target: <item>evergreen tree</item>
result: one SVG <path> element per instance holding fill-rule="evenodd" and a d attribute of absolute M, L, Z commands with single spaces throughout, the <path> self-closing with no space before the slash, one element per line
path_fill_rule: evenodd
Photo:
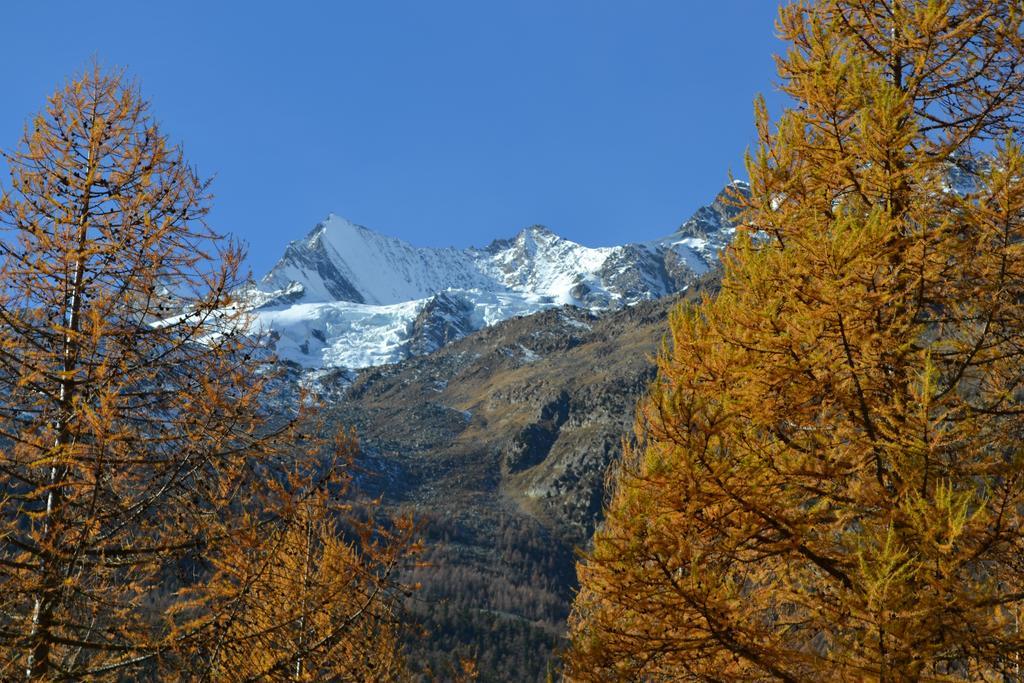
<path fill-rule="evenodd" d="M 379 619 L 387 610 L 368 609 L 354 594 L 341 599 L 339 583 L 324 589 L 320 577 L 329 570 L 355 586 L 382 586 L 408 538 L 407 525 L 374 537 L 381 545 L 342 543 L 331 497 L 341 495 L 347 482 L 348 441 L 334 455 L 337 467 L 321 464 L 327 448 L 302 410 L 292 421 L 272 421 L 266 409 L 273 376 L 248 333 L 249 321 L 229 298 L 238 281 L 242 250 L 207 227 L 208 186 L 161 135 L 135 85 L 96 67 L 58 90 L 27 126 L 21 148 L 5 155 L 12 183 L 0 197 L 0 678 L 77 680 L 191 677 L 201 665 L 227 650 L 270 667 L 285 660 L 298 681 L 325 661 L 340 657 L 340 633 L 349 634 L 346 651 L 358 651 L 366 619 Z M 332 605 L 312 626 L 305 608 L 258 614 L 251 608 L 250 589 L 266 584 L 265 567 L 285 567 L 309 579 L 274 587 L 279 599 L 301 604 Z M 255 624 L 303 635 L 272 649 L 239 624 Z M 303 546 L 309 562 L 294 564 L 295 529 L 310 529 Z M 245 680 L 251 668 L 219 674 L 218 680 Z M 389 600 L 389 591 L 363 592 L 376 603 Z"/>
<path fill-rule="evenodd" d="M 579 680 L 1018 680 L 1022 674 L 1024 591 L 1024 161 L 1019 128 L 1024 110 L 1023 4 L 1018 0 L 822 0 L 789 4 L 780 11 L 779 32 L 792 46 L 778 62 L 783 90 L 796 102 L 772 128 L 762 101 L 755 107 L 760 146 L 748 160 L 751 196 L 742 198 L 744 227 L 725 256 L 721 293 L 671 318 L 671 343 L 660 356 L 658 377 L 637 414 L 637 441 L 618 471 L 604 526 L 579 571 L 581 583 L 571 622 L 570 677 Z"/>

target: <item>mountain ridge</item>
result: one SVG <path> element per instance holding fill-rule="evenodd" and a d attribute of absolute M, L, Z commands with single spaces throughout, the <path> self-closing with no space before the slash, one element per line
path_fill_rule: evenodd
<path fill-rule="evenodd" d="M 266 333 L 271 347 L 281 359 L 311 371 L 334 368 L 355 369 L 400 361 L 414 355 L 433 352 L 447 343 L 502 320 L 567 304 L 594 311 L 612 310 L 683 291 L 717 263 L 718 253 L 735 234 L 736 209 L 729 205 L 728 193 L 748 191 L 745 183 L 735 181 L 724 188 L 709 205 L 700 208 L 672 234 L 659 239 L 607 247 L 588 247 L 560 236 L 543 225 L 526 226 L 511 238 L 492 240 L 486 247 L 418 247 L 330 214 L 302 239 L 291 242 L 279 260 L 262 279 L 239 290 L 238 298 L 254 313 L 254 327 Z"/>

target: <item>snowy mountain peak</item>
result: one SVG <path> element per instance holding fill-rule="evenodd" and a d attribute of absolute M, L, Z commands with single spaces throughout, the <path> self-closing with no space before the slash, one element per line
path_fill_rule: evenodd
<path fill-rule="evenodd" d="M 538 240 L 561 239 L 560 237 L 545 226 L 537 224 L 524 228 L 517 233 L 516 240 Z"/>
<path fill-rule="evenodd" d="M 398 361 L 410 355 L 430 352 L 456 338 L 512 316 L 529 314 L 553 306 L 567 304 L 593 309 L 615 308 L 681 291 L 715 262 L 718 251 L 732 237 L 735 211 L 726 198 L 727 192 L 746 191 L 745 185 L 733 184 L 666 238 L 647 243 L 593 248 L 566 239 L 538 224 L 520 230 L 513 238 L 496 240 L 483 249 L 417 247 L 395 237 L 388 237 L 331 213 L 302 239 L 291 242 L 268 274 L 239 295 L 255 310 L 257 324 L 269 333 L 279 356 L 309 368 L 346 366 L 352 368 Z"/>
<path fill-rule="evenodd" d="M 321 242 L 329 238 L 327 234 L 331 233 L 335 239 L 344 239 L 345 233 L 354 233 L 360 230 L 368 230 L 335 213 L 329 213 L 312 228 L 303 239 L 292 241 L 288 246 L 300 245 L 310 249 L 320 248 Z"/>
<path fill-rule="evenodd" d="M 326 217 L 316 225 L 308 235 L 306 241 L 311 244 L 333 237 L 335 240 L 340 239 L 345 239 L 347 235 L 366 229 L 359 226 L 345 218 L 334 213 L 328 213 Z"/>
<path fill-rule="evenodd" d="M 352 245 L 378 239 L 389 239 L 370 229 L 352 222 L 345 218 L 330 212 L 325 219 L 316 225 L 307 238 L 310 243 L 323 243 L 338 249 L 347 249 Z"/>
<path fill-rule="evenodd" d="M 303 289 L 302 301 L 309 303 L 339 301 L 372 304 L 394 304 L 422 298 L 451 287 L 471 288 L 486 284 L 465 253 L 455 249 L 417 248 L 402 240 L 380 234 L 330 213 L 305 239 L 290 243 L 283 257 L 259 283 L 260 290 L 282 290 L 297 282 Z"/>
<path fill-rule="evenodd" d="M 724 231 L 732 231 L 735 226 L 735 221 L 741 210 L 736 203 L 740 197 L 749 195 L 750 189 L 748 184 L 743 181 L 733 181 L 717 194 L 711 204 L 701 207 L 677 229 L 676 234 L 684 236 L 695 237 L 707 236 Z"/>
<path fill-rule="evenodd" d="M 516 233 L 514 237 L 496 239 L 481 250 L 474 250 L 496 254 L 514 248 L 531 248 L 538 243 L 549 243 L 556 240 L 562 240 L 562 238 L 545 226 L 537 224 L 523 228 Z"/>

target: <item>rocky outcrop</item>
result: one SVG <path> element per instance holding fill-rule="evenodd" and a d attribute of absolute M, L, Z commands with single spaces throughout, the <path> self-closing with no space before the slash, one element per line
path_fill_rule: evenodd
<path fill-rule="evenodd" d="M 718 255 L 734 237 L 741 210 L 737 204 L 743 197 L 749 196 L 750 190 L 749 185 L 742 181 L 734 181 L 717 195 L 711 204 L 701 207 L 677 229 L 675 235 L 680 238 L 689 240 L 694 250 L 709 267 L 714 267 L 718 262 Z"/>
<path fill-rule="evenodd" d="M 700 208 L 677 229 L 676 234 L 685 237 L 706 237 L 721 233 L 726 233 L 735 227 L 741 211 L 737 204 L 738 199 L 749 196 L 750 192 L 749 185 L 742 181 L 735 181 L 720 192 L 710 204 Z"/>
<path fill-rule="evenodd" d="M 509 473 L 520 472 L 540 464 L 550 453 L 553 446 L 558 439 L 561 426 L 567 421 L 569 413 L 569 394 L 564 390 L 554 399 L 542 405 L 538 421 L 527 425 L 514 435 L 505 450 L 505 464 Z"/>
<path fill-rule="evenodd" d="M 473 317 L 475 306 L 464 297 L 450 293 L 441 293 L 431 298 L 419 312 L 410 327 L 407 353 L 414 356 L 432 353 L 451 342 L 462 338 L 475 331 L 476 327 Z"/>

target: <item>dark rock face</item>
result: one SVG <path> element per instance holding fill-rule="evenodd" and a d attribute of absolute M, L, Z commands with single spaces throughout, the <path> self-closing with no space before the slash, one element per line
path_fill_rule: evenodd
<path fill-rule="evenodd" d="M 548 659 L 560 644 L 575 585 L 575 551 L 585 546 L 599 520 L 607 468 L 620 455 L 623 436 L 629 436 L 637 402 L 655 376 L 652 359 L 667 331 L 667 313 L 680 298 L 662 299 L 599 315 L 569 306 L 506 321 L 447 344 L 434 353 L 359 372 L 331 411 L 332 422 L 357 428 L 369 469 L 382 473 L 365 481 L 371 495 L 382 495 L 389 510 L 413 512 L 423 521 L 429 567 L 416 568 L 407 577 L 424 585 L 410 607 L 433 634 L 426 640 L 409 644 L 412 662 L 444 670 L 452 652 L 476 653 L 484 681 L 544 681 Z M 688 297 L 714 284 L 711 279 L 693 284 Z"/>
<path fill-rule="evenodd" d="M 463 297 L 447 293 L 441 293 L 431 298 L 414 320 L 410 329 L 407 347 L 409 355 L 423 355 L 431 353 L 451 342 L 464 337 L 476 329 L 472 317 L 474 305 Z"/>
<path fill-rule="evenodd" d="M 641 245 L 626 245 L 619 253 L 608 259 L 599 271 L 599 276 L 617 291 L 622 293 L 623 301 L 635 302 L 651 298 L 651 296 L 659 297 L 682 290 L 686 285 L 676 286 L 668 279 L 663 260 L 675 251 L 668 249 L 650 250 Z M 690 277 L 697 277 L 691 270 Z"/>
<path fill-rule="evenodd" d="M 735 204 L 735 198 L 749 196 L 749 186 L 744 182 L 737 181 L 724 189 L 717 195 L 711 204 L 700 208 L 679 227 L 676 234 L 689 237 L 704 237 L 731 227 L 735 227 L 740 210 Z"/>
<path fill-rule="evenodd" d="M 736 181 L 719 192 L 711 204 L 700 208 L 678 228 L 675 234 L 681 238 L 690 238 L 704 241 L 703 247 L 696 250 L 707 267 L 716 268 L 718 263 L 718 254 L 725 249 L 733 238 L 741 209 L 735 205 L 738 200 L 749 195 L 750 189 L 746 182 Z M 684 280 L 689 276 L 689 268 L 677 254 L 671 254 L 666 260 L 666 265 L 675 281 Z"/>
<path fill-rule="evenodd" d="M 544 404 L 537 422 L 527 425 L 514 436 L 505 454 L 505 463 L 510 473 L 520 472 L 540 464 L 549 454 L 552 447 L 558 438 L 560 429 L 567 419 L 569 412 L 569 394 L 563 390 L 557 398 Z"/>

